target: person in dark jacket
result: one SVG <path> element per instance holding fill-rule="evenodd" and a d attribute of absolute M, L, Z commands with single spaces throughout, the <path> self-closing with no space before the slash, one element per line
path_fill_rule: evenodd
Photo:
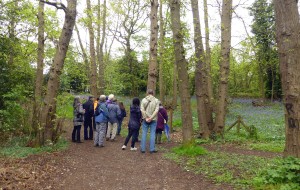
<path fill-rule="evenodd" d="M 106 135 L 106 140 L 108 141 L 109 139 L 114 142 L 117 131 L 118 119 L 121 115 L 121 111 L 116 101 L 116 98 L 113 98 L 113 101 L 109 104 L 107 106 L 109 114 L 108 115 L 108 127 Z"/>
<path fill-rule="evenodd" d="M 72 142 L 74 142 L 81 143 L 80 136 L 81 127 L 83 123 L 84 116 L 84 112 L 85 113 L 81 103 L 80 104 L 80 99 L 79 97 L 75 97 L 74 99 L 73 106 L 74 111 L 73 112 L 74 117 L 73 122 L 74 126 L 72 134 Z"/>
<path fill-rule="evenodd" d="M 84 140 L 92 140 L 93 138 L 93 125 L 94 107 L 93 96 L 89 96 L 89 100 L 83 104 L 83 109 L 85 110 L 84 119 Z M 89 129 L 89 134 L 88 131 L 88 127 Z"/>
<path fill-rule="evenodd" d="M 131 149 L 129 150 L 135 151 L 138 149 L 135 147 L 135 143 L 137 139 L 139 131 L 141 124 L 142 114 L 140 108 L 140 102 L 139 98 L 133 98 L 132 103 L 132 104 L 130 107 L 130 117 L 128 125 L 128 134 L 126 138 L 123 147 L 122 145 L 122 150 L 125 150 L 128 143 L 131 137 L 132 137 L 131 144 Z"/>
<path fill-rule="evenodd" d="M 159 105 L 159 109 L 157 119 L 156 134 L 155 143 L 157 144 L 161 144 L 162 131 L 164 131 L 165 122 L 166 124 L 168 120 L 167 110 L 166 112 L 166 109 L 162 106 L 161 102 Z"/>
<path fill-rule="evenodd" d="M 107 119 L 108 113 L 108 111 L 107 106 L 105 102 L 106 101 L 106 97 L 105 95 L 101 95 L 99 99 L 98 104 L 96 108 L 95 115 L 95 123 L 96 121 L 95 131 L 94 146 L 97 147 L 104 147 L 104 140 L 106 132 L 108 117 Z"/>
<path fill-rule="evenodd" d="M 117 135 L 120 135 L 122 124 L 124 117 L 126 117 L 126 112 L 123 102 L 119 102 L 119 104 L 118 104 L 120 108 L 121 112 L 121 116 L 118 118 L 118 122 Z"/>

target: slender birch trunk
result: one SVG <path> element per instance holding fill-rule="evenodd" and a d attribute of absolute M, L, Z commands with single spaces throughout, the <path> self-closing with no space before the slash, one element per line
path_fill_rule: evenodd
<path fill-rule="evenodd" d="M 148 75 L 147 89 L 151 89 L 155 92 L 156 91 L 157 75 L 157 55 L 158 27 L 158 19 L 157 15 L 158 9 L 158 0 L 150 0 L 151 6 L 150 18 L 151 22 L 150 31 L 151 31 L 150 38 L 150 51 L 149 62 Z"/>
<path fill-rule="evenodd" d="M 91 1 L 89 0 L 86 1 L 87 5 L 87 9 L 88 23 L 88 27 L 90 43 L 90 54 L 91 68 L 90 73 L 91 71 L 91 76 L 90 85 L 91 93 L 95 98 L 97 95 L 97 69 L 96 60 L 95 49 L 95 45 L 94 40 L 95 40 L 93 27 L 92 25 L 93 21 L 92 16 Z"/>
<path fill-rule="evenodd" d="M 221 53 L 220 74 L 219 84 L 218 97 L 218 102 L 217 107 L 215 124 L 214 131 L 218 133 L 223 132 L 225 125 L 225 120 L 227 103 L 228 83 L 230 59 L 231 37 L 231 31 L 232 9 L 232 0 L 223 0 L 222 10 L 221 23 L 222 27 L 221 28 Z"/>
<path fill-rule="evenodd" d="M 169 0 L 169 4 L 171 9 L 171 26 L 173 34 L 173 41 L 175 52 L 175 60 L 177 67 L 178 71 L 179 87 L 181 103 L 182 122 L 183 142 L 187 143 L 193 140 L 193 127 L 191 107 L 189 89 L 189 85 L 188 72 L 187 70 L 188 64 L 185 58 L 184 52 L 183 41 L 183 37 L 181 28 L 180 13 L 180 0 Z"/>
<path fill-rule="evenodd" d="M 196 61 L 195 82 L 196 94 L 197 104 L 198 122 L 200 126 L 200 135 L 204 138 L 209 138 L 210 134 L 207 121 L 207 109 L 210 105 L 208 104 L 209 100 L 208 92 L 207 88 L 208 86 L 207 84 L 206 67 L 204 62 L 205 58 L 203 48 L 201 29 L 199 16 L 198 1 L 199 0 L 191 0 L 192 11 L 193 15 L 194 35 L 195 51 Z"/>
<path fill-rule="evenodd" d="M 159 83 L 160 101 L 164 104 L 165 102 L 165 92 L 164 75 L 163 70 L 164 58 L 163 60 L 164 53 L 163 55 L 164 49 L 164 39 L 165 35 L 164 26 L 164 21 L 162 8 L 163 6 L 163 0 L 160 0 L 160 6 L 159 10 L 160 18 L 159 17 L 160 21 L 159 32 L 160 33 L 159 40 L 159 46 L 160 44 L 159 53 L 160 60 L 159 63 Z"/>

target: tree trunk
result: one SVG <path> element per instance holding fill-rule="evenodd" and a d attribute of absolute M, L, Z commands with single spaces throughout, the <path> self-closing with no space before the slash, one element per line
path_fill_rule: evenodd
<path fill-rule="evenodd" d="M 207 113 L 207 120 L 210 131 L 212 131 L 214 126 L 212 114 L 214 99 L 213 92 L 213 88 L 211 76 L 211 55 L 210 42 L 209 44 L 210 39 L 209 34 L 210 34 L 209 30 L 208 17 L 208 13 L 207 0 L 205 0 L 203 1 L 204 5 L 204 12 L 205 30 L 205 44 L 206 50 L 205 59 L 205 63 L 207 71 L 207 75 L 208 101 Z"/>
<path fill-rule="evenodd" d="M 75 30 L 77 34 L 78 38 L 78 39 L 80 46 L 83 56 L 84 63 L 86 67 L 86 73 L 89 80 L 91 80 L 90 75 L 90 67 L 88 57 L 83 45 L 82 42 L 79 32 L 79 31 L 76 24 L 75 25 Z"/>
<path fill-rule="evenodd" d="M 177 65 L 178 73 L 178 79 L 180 80 L 179 85 L 180 96 L 181 102 L 182 122 L 183 138 L 183 142 L 186 143 L 190 142 L 193 138 L 193 127 L 191 107 L 190 99 L 189 86 L 188 71 L 187 73 L 188 64 L 185 58 L 184 52 L 183 41 L 183 37 L 181 28 L 180 13 L 180 0 L 169 0 L 169 4 L 171 9 L 171 26 L 173 34 L 173 41 L 175 52 L 175 61 Z"/>
<path fill-rule="evenodd" d="M 207 118 L 207 109 L 210 105 L 205 103 L 209 103 L 208 102 L 209 95 L 208 97 L 207 80 L 206 69 L 204 61 L 205 59 L 203 48 L 201 29 L 199 16 L 198 1 L 199 0 L 191 0 L 192 11 L 193 15 L 194 34 L 195 52 L 196 60 L 195 81 L 196 94 L 197 104 L 198 122 L 200 127 L 200 135 L 204 138 L 209 138 L 210 132 L 208 127 Z"/>
<path fill-rule="evenodd" d="M 230 56 L 231 38 L 231 29 L 232 7 L 232 0 L 223 0 L 222 10 L 221 23 L 221 54 L 220 73 L 220 77 L 218 95 L 218 102 L 216 116 L 214 131 L 218 133 L 223 132 L 225 125 L 225 121 L 227 102 L 228 84 Z"/>
<path fill-rule="evenodd" d="M 177 67 L 176 63 L 174 63 L 173 72 L 173 91 L 172 96 L 173 94 L 172 100 L 172 104 L 170 114 L 170 132 L 174 131 L 173 130 L 173 113 L 175 109 L 176 111 L 177 105 L 178 90 L 177 77 Z"/>
<path fill-rule="evenodd" d="M 16 14 L 17 14 L 15 10 L 19 9 L 18 8 L 18 1 L 15 1 L 14 4 L 14 9 L 15 9 L 13 14 L 9 16 L 10 18 L 9 29 L 8 33 L 9 31 L 9 39 L 13 41 L 13 43 L 16 39 L 16 31 L 15 33 L 16 27 Z M 12 45 L 9 51 L 9 57 L 8 62 L 9 66 L 12 66 L 14 62 L 15 52 L 13 45 Z"/>
<path fill-rule="evenodd" d="M 106 0 L 104 0 L 103 5 L 103 15 L 102 36 L 101 41 L 99 45 L 98 57 L 99 75 L 99 95 L 104 94 L 105 85 L 104 74 L 105 67 L 104 60 L 104 50 L 103 50 L 106 34 Z M 98 13 L 99 25 L 100 25 L 100 0 L 98 0 L 99 9 Z M 100 29 L 99 30 L 99 41 L 100 39 Z M 100 28 L 100 26 L 98 27 Z"/>
<path fill-rule="evenodd" d="M 158 19 L 157 15 L 158 7 L 158 0 L 150 0 L 151 4 L 151 9 L 150 16 L 151 24 L 150 28 L 151 32 L 150 37 L 150 48 L 149 63 L 148 76 L 147 89 L 151 89 L 155 92 L 156 91 L 157 73 L 157 55 L 158 27 Z"/>
<path fill-rule="evenodd" d="M 52 135 L 55 129 L 54 127 L 55 125 L 56 103 L 56 99 L 58 91 L 59 85 L 60 76 L 62 72 L 63 67 L 70 40 L 72 36 L 72 32 L 75 24 L 76 16 L 76 10 L 77 0 L 67 0 L 68 5 L 65 11 L 65 19 L 62 31 L 60 36 L 53 63 L 50 70 L 49 78 L 47 86 L 47 93 L 44 100 L 44 105 L 42 115 L 42 125 L 44 129 L 44 133 L 43 144 L 50 143 L 57 138 Z"/>
<path fill-rule="evenodd" d="M 35 99 L 33 111 L 32 126 L 35 137 L 38 133 L 39 123 L 39 119 L 41 111 L 42 91 L 43 78 L 44 56 L 44 44 L 45 40 L 44 33 L 45 28 L 44 21 L 44 8 L 45 6 L 43 2 L 39 2 L 38 15 L 38 39 L 37 60 L 37 66 L 35 84 Z M 40 142 L 41 141 L 40 137 L 37 136 L 37 140 Z"/>
<path fill-rule="evenodd" d="M 86 1 L 87 5 L 87 10 L 88 22 L 87 22 L 89 34 L 90 44 L 90 51 L 91 69 L 91 76 L 90 85 L 91 93 L 95 98 L 97 95 L 97 71 L 96 58 L 95 51 L 94 36 L 94 32 L 92 24 L 93 23 L 92 18 L 92 13 L 91 4 L 90 0 L 88 0 Z"/>
<path fill-rule="evenodd" d="M 299 15 L 297 1 L 293 0 L 274 0 L 276 23 L 276 38 L 278 45 L 280 65 L 281 78 L 284 95 L 286 140 L 284 154 L 286 156 L 291 156 L 300 157 L 300 143 L 299 139 L 300 133 L 299 127 L 300 113 L 300 83 L 299 85 L 300 77 L 300 46 L 299 31 L 300 33 Z"/>
<path fill-rule="evenodd" d="M 165 89 L 163 68 L 164 58 L 163 60 L 164 44 L 164 39 L 165 35 L 164 26 L 163 13 L 162 8 L 163 4 L 163 0 L 160 0 L 160 7 L 159 11 L 160 17 L 160 23 L 159 30 L 160 34 L 159 39 L 159 46 L 160 44 L 159 53 L 160 58 L 159 65 L 159 84 L 160 100 L 164 105 L 165 101 Z"/>

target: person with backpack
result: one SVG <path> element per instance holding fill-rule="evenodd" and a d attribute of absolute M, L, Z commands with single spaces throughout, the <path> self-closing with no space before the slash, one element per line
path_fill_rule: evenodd
<path fill-rule="evenodd" d="M 74 127 L 72 133 L 72 142 L 82 143 L 82 141 L 80 139 L 80 135 L 81 127 L 83 123 L 84 119 L 84 114 L 85 112 L 80 101 L 80 99 L 79 97 L 75 97 L 73 103 L 73 113 L 74 117 L 73 122 Z"/>
<path fill-rule="evenodd" d="M 141 110 L 143 119 L 142 126 L 142 131 L 141 148 L 141 152 L 145 154 L 146 146 L 146 142 L 148 130 L 150 129 L 150 153 L 156 153 L 157 151 L 155 148 L 155 135 L 157 120 L 157 116 L 159 109 L 159 100 L 154 97 L 154 93 L 152 89 L 148 89 L 147 94 L 147 96 L 142 100 L 141 105 Z"/>
<path fill-rule="evenodd" d="M 128 143 L 131 137 L 132 137 L 130 150 L 132 151 L 136 151 L 138 149 L 135 147 L 135 143 L 137 139 L 139 132 L 139 128 L 140 130 L 142 116 L 140 108 L 140 102 L 139 98 L 133 98 L 132 103 L 132 104 L 130 107 L 130 117 L 128 125 L 128 134 L 126 138 L 123 147 L 122 145 L 122 150 L 125 150 Z"/>
<path fill-rule="evenodd" d="M 106 138 L 107 142 L 110 138 L 111 141 L 113 141 L 115 140 L 116 132 L 117 134 L 118 119 L 121 115 L 121 111 L 120 108 L 116 102 L 116 98 L 113 97 L 112 102 L 107 105 L 108 111 L 108 129 L 106 134 Z"/>
<path fill-rule="evenodd" d="M 93 96 L 89 96 L 88 102 L 87 100 L 83 105 L 83 109 L 85 109 L 84 120 L 84 140 L 93 140 L 93 124 L 94 108 L 94 104 L 93 100 L 94 98 Z M 88 133 L 88 129 L 89 127 L 89 131 Z"/>
<path fill-rule="evenodd" d="M 157 121 L 156 132 L 155 144 L 161 144 L 162 131 L 164 131 L 165 124 L 167 123 L 168 119 L 167 111 L 166 110 L 162 105 L 163 104 L 159 103 L 159 109 L 157 117 Z"/>
<path fill-rule="evenodd" d="M 106 97 L 105 95 L 101 95 L 99 99 L 98 104 L 95 111 L 95 120 L 96 124 L 95 129 L 94 146 L 97 147 L 104 147 L 104 140 L 106 132 L 108 118 L 108 111 L 107 106 L 105 102 L 106 101 Z"/>
<path fill-rule="evenodd" d="M 119 118 L 118 117 L 118 122 L 117 135 L 120 135 L 122 124 L 124 117 L 126 117 L 126 112 L 123 102 L 119 102 L 119 104 L 118 104 L 120 108 L 121 112 L 121 114 Z"/>

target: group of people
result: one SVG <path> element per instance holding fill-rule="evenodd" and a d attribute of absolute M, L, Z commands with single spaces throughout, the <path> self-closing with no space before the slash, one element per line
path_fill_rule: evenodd
<path fill-rule="evenodd" d="M 91 95 L 88 101 L 81 105 L 79 97 L 75 97 L 73 105 L 74 109 L 74 128 L 72 134 L 72 141 L 80 143 L 80 132 L 82 124 L 84 124 L 84 140 L 94 140 L 94 146 L 99 147 L 104 147 L 104 140 L 111 141 L 115 140 L 116 135 L 120 135 L 123 120 L 126 115 L 126 111 L 122 102 L 118 102 L 114 95 L 110 94 L 108 97 L 101 95 L 94 103 L 94 99 Z M 146 150 L 146 142 L 148 130 L 150 130 L 150 136 L 149 149 L 150 153 L 157 153 L 155 146 L 156 143 L 160 144 L 165 124 L 168 120 L 167 112 L 158 99 L 154 97 L 154 92 L 150 88 L 147 92 L 147 96 L 140 101 L 138 97 L 133 98 L 132 103 L 130 106 L 130 116 L 128 124 L 128 134 L 122 147 L 122 150 L 125 150 L 131 137 L 131 143 L 130 150 L 136 151 L 135 143 L 139 140 L 138 139 L 140 128 L 142 128 L 141 146 L 140 151 L 145 154 Z M 95 134 L 93 139 L 93 133 Z"/>

